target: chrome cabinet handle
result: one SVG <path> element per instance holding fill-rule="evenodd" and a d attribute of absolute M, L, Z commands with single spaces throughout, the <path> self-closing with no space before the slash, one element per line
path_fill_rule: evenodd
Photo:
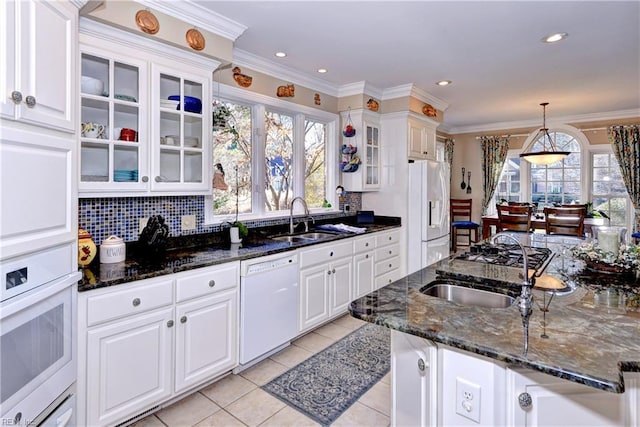
<path fill-rule="evenodd" d="M 16 104 L 20 104 L 18 103 L 22 102 L 22 96 L 21 92 L 17 91 L 13 91 L 11 94 L 11 97 L 12 101 Z"/>
<path fill-rule="evenodd" d="M 171 328 L 172 326 L 173 328 L 174 322 L 173 320 L 169 320 L 168 322 L 167 320 L 167 327 Z"/>
<path fill-rule="evenodd" d="M 148 176 L 143 176 L 142 178 L 142 182 L 146 182 L 145 183 L 149 181 L 149 180 Z"/>
<path fill-rule="evenodd" d="M 25 102 L 29 108 L 33 108 L 36 104 L 36 98 L 30 95 L 26 97 Z"/>
<path fill-rule="evenodd" d="M 209 287 L 213 288 L 215 285 L 215 280 L 210 280 L 208 284 L 209 284 Z"/>
<path fill-rule="evenodd" d="M 133 306 L 136 307 L 140 305 L 141 301 L 139 298 L 135 298 L 132 302 Z"/>
<path fill-rule="evenodd" d="M 418 369 L 422 372 L 424 372 L 426 367 L 426 365 L 423 359 L 421 358 L 419 358 L 418 361 Z"/>
<path fill-rule="evenodd" d="M 518 400 L 519 405 L 522 409 L 526 410 L 532 407 L 532 399 L 530 394 L 526 392 L 524 392 L 520 394 L 519 393 Z"/>
<path fill-rule="evenodd" d="M 180 322 L 184 324 L 185 323 L 187 322 L 187 318 L 186 316 L 182 316 L 180 319 Z"/>

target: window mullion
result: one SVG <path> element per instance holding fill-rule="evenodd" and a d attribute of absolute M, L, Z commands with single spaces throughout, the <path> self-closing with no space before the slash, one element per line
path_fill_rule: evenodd
<path fill-rule="evenodd" d="M 305 114 L 294 114 L 293 129 L 293 153 L 292 157 L 293 161 L 293 197 L 305 197 L 305 171 L 306 167 L 305 160 L 305 143 L 304 139 L 305 135 Z"/>
<path fill-rule="evenodd" d="M 252 122 L 254 144 L 252 160 L 252 181 L 253 185 L 252 194 L 252 211 L 257 214 L 265 214 L 265 208 L 265 152 L 266 131 L 265 122 L 265 106 L 261 104 L 255 104 L 253 107 L 253 124 Z"/>

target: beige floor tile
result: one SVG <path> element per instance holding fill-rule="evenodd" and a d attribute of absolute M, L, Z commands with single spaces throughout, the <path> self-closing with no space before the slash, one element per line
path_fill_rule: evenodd
<path fill-rule="evenodd" d="M 284 408 L 268 419 L 264 423 L 260 424 L 260 427 L 310 427 L 321 426 L 317 423 L 292 407 L 286 406 Z"/>
<path fill-rule="evenodd" d="M 292 345 L 269 357 L 276 362 L 286 366 L 290 368 L 295 366 L 315 354 L 301 347 Z"/>
<path fill-rule="evenodd" d="M 390 372 L 381 378 L 380 382 L 387 384 L 390 384 L 391 382 L 391 374 Z"/>
<path fill-rule="evenodd" d="M 138 421 L 131 425 L 129 426 L 132 427 L 165 427 L 165 423 L 164 425 L 156 416 L 152 414 Z"/>
<path fill-rule="evenodd" d="M 390 415 L 390 410 L 391 392 L 390 385 L 382 382 L 378 382 L 357 401 L 388 416 Z"/>
<path fill-rule="evenodd" d="M 287 405 L 261 389 L 256 389 L 237 400 L 225 408 L 230 414 L 249 426 L 257 426 L 275 414 Z"/>
<path fill-rule="evenodd" d="M 265 359 L 256 365 L 240 373 L 240 375 L 257 385 L 261 386 L 267 383 L 279 375 L 287 371 L 288 367 L 282 364 L 276 362 L 270 359 Z"/>
<path fill-rule="evenodd" d="M 245 427 L 246 425 L 224 410 L 220 410 L 199 423 L 194 427 Z"/>
<path fill-rule="evenodd" d="M 347 335 L 352 332 L 350 329 L 343 327 L 333 323 L 329 323 L 313 331 L 320 335 L 331 339 L 335 341 L 339 340 L 343 338 Z"/>
<path fill-rule="evenodd" d="M 367 322 L 355 318 L 348 314 L 347 314 L 333 321 L 332 323 L 340 326 L 344 327 L 353 331 L 353 330 L 357 329 L 367 323 Z"/>
<path fill-rule="evenodd" d="M 324 349 L 330 345 L 335 341 L 328 338 L 320 335 L 314 332 L 311 332 L 293 342 L 293 344 L 297 346 L 305 349 L 314 353 L 316 353 Z"/>
<path fill-rule="evenodd" d="M 258 387 L 250 381 L 239 375 L 231 374 L 202 390 L 200 392 L 220 406 L 224 408 L 229 404 Z"/>
<path fill-rule="evenodd" d="M 188 426 L 192 426 L 220 410 L 220 407 L 200 393 L 195 393 L 187 397 L 156 413 L 156 416 L 169 427 L 177 426 L 181 427 Z"/>
<path fill-rule="evenodd" d="M 347 426 L 366 426 L 370 427 L 379 426 L 389 426 L 390 422 L 389 417 L 378 412 L 358 402 L 356 402 L 346 411 L 331 425 L 332 427 Z"/>

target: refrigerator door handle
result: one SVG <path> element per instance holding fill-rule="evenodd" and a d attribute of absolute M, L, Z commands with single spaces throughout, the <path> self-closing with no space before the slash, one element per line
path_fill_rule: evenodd
<path fill-rule="evenodd" d="M 429 206 L 428 222 L 428 226 L 432 226 L 432 214 L 433 206 L 431 201 L 428 202 Z"/>

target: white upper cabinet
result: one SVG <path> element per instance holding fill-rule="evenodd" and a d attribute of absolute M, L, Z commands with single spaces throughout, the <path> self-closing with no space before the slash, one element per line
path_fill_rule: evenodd
<path fill-rule="evenodd" d="M 1 79 L 0 114 L 5 118 L 73 133 L 75 129 L 73 106 L 75 99 L 76 56 L 78 11 L 71 3 L 49 1 L 22 0 L 0 2 L 0 26 L 4 27 L 0 35 L 0 75 Z"/>
<path fill-rule="evenodd" d="M 415 160 L 437 160 L 436 145 L 436 128 L 439 123 L 426 119 L 424 121 L 420 121 L 413 119 L 409 119 L 408 152 L 408 158 Z"/>
<path fill-rule="evenodd" d="M 381 138 L 379 114 L 360 109 L 341 113 L 343 129 L 350 115 L 356 134 L 351 137 L 342 136 L 341 159 L 340 170 L 342 174 L 342 184 L 347 191 L 374 191 L 380 189 L 381 155 Z"/>

